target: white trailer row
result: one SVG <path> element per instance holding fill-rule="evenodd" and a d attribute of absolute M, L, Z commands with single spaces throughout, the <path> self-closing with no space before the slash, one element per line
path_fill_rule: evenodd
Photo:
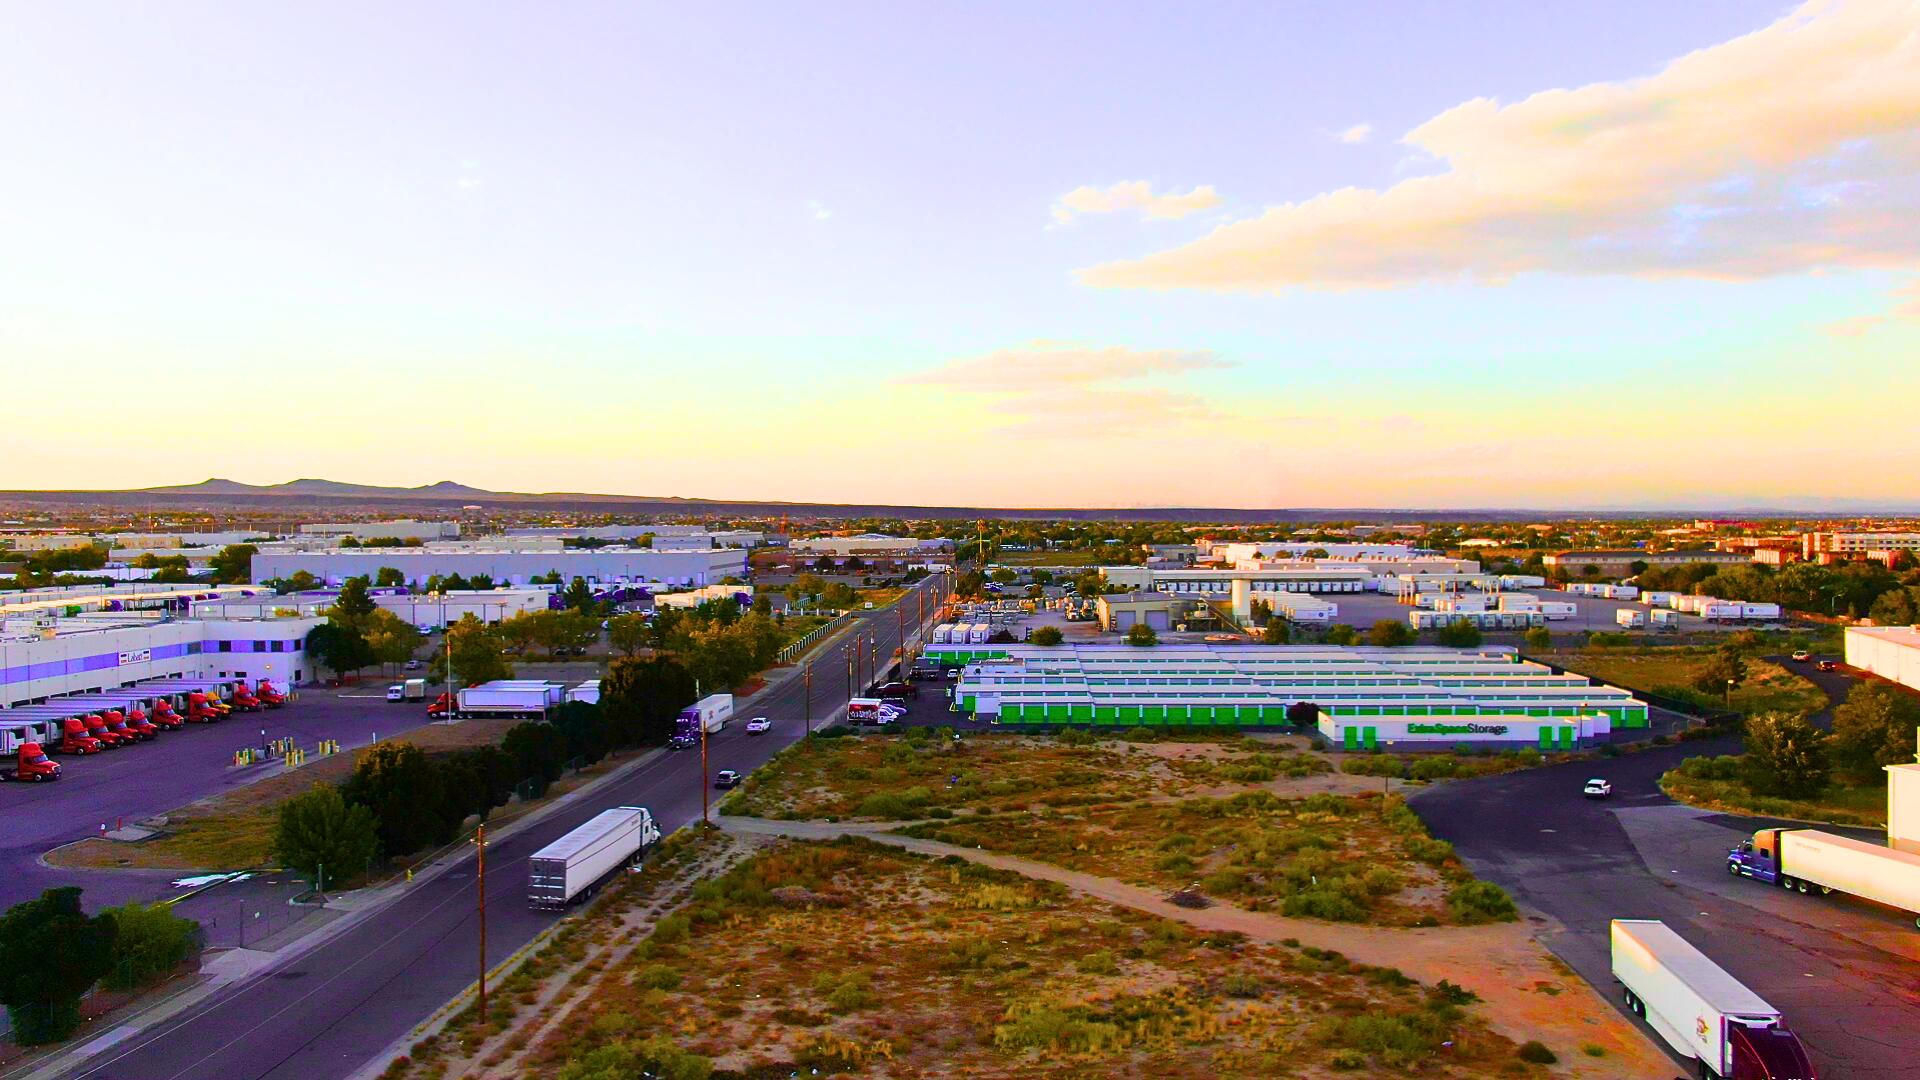
<path fill-rule="evenodd" d="M 1633 585 L 1619 585 L 1600 583 L 1570 583 L 1565 587 L 1565 591 L 1576 595 L 1621 600 L 1635 600 L 1639 595 L 1640 591 L 1638 587 Z"/>
<path fill-rule="evenodd" d="M 1546 617 L 1537 612 L 1514 612 L 1502 611 L 1458 612 L 1415 610 L 1408 612 L 1409 623 L 1416 629 L 1433 629 L 1459 622 L 1465 622 L 1484 629 L 1524 629 L 1545 625 Z"/>
<path fill-rule="evenodd" d="M 567 687 L 563 683 L 533 680 L 497 680 L 459 690 L 457 696 L 458 712 L 464 716 L 543 715 L 566 699 Z"/>
<path fill-rule="evenodd" d="M 1727 622 L 1750 621 L 1778 621 L 1784 615 L 1778 603 L 1727 600 L 1705 595 L 1665 593 L 1667 606 L 1673 610 L 1693 614 L 1709 621 Z"/>
<path fill-rule="evenodd" d="M 1292 622 L 1303 624 L 1330 624 L 1337 618 L 1339 609 L 1336 603 L 1302 593 L 1284 593 L 1276 595 L 1271 602 L 1275 611 Z"/>

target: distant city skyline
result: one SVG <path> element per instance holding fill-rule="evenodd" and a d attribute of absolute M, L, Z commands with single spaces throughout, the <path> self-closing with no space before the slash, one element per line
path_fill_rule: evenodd
<path fill-rule="evenodd" d="M 21 167 L 0 172 L 0 348 L 11 409 L 0 431 L 0 489 L 133 488 L 219 477 L 268 484 L 305 476 L 402 487 L 453 479 L 476 487 L 727 499 L 1020 507 L 1704 508 L 1920 505 L 1920 443 L 1911 436 L 1920 356 L 1920 6 L 1887 0 L 1768 7 L 1713 1 L 1690 5 L 1380 5 L 1346 8 L 838 4 L 826 8 L 590 3 L 554 9 L 352 4 L 305 10 L 191 2 L 159 8 L 0 5 L 0 117 Z"/>

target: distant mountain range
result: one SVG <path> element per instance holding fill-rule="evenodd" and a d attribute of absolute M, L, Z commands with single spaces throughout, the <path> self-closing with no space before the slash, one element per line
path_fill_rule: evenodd
<path fill-rule="evenodd" d="M 1650 504 L 1638 507 L 1413 509 L 1352 507 L 1260 509 L 1189 507 L 1069 508 L 1023 508 L 728 500 L 558 492 L 536 493 L 497 492 L 448 481 L 413 487 L 391 487 L 306 478 L 266 486 L 215 478 L 196 483 L 126 490 L 0 491 L 0 506 L 22 508 L 98 506 L 147 509 L 200 507 L 212 510 L 294 512 L 446 513 L 473 504 L 492 510 L 588 511 L 746 517 L 787 515 L 802 518 L 888 517 L 969 520 L 980 518 L 1134 521 L 1180 521 L 1249 524 L 1271 522 L 1361 521 L 1385 524 L 1440 520 L 1493 522 L 1574 517 L 1606 518 L 1677 517 L 1762 518 L 1917 514 L 1920 506 L 1909 501 L 1819 497 L 1780 500 L 1781 505 L 1698 505 Z"/>

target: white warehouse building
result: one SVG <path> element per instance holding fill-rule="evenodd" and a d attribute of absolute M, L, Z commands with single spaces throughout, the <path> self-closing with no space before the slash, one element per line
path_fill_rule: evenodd
<path fill-rule="evenodd" d="M 324 620 L 314 617 L 167 619 L 105 614 L 81 618 L 49 620 L 9 619 L 0 635 L 0 704 L 9 708 L 65 694 L 111 690 L 155 678 L 268 679 L 280 687 L 311 681 L 315 674 L 303 651 L 307 634 Z"/>
<path fill-rule="evenodd" d="M 746 578 L 748 552 L 740 548 L 667 551 L 621 547 L 535 551 L 515 550 L 470 550 L 448 551 L 419 548 L 342 549 L 317 552 L 261 553 L 252 558 L 252 579 L 257 582 L 286 578 L 301 570 L 332 586 L 355 576 L 374 577 L 384 567 L 398 568 L 407 583 L 422 584 L 434 576 L 489 577 L 497 584 L 520 586 L 557 571 L 565 582 L 579 577 L 596 584 L 631 583 L 700 586 L 719 583 L 728 576 Z"/>
<path fill-rule="evenodd" d="M 1844 636 L 1844 656 L 1846 664 L 1915 690 L 1920 690 L 1920 630 L 1910 626 L 1888 626 L 1884 627 L 1847 627 Z"/>

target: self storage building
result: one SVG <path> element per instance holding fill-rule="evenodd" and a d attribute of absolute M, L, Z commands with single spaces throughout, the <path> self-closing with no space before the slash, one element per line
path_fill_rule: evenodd
<path fill-rule="evenodd" d="M 1511 649 L 1370 648 L 1366 647 L 1200 645 L 1139 648 L 1122 645 L 1006 646 L 962 650 L 927 648 L 933 663 L 963 667 L 955 691 L 956 706 L 998 724 L 1271 728 L 1288 724 L 1288 708 L 1302 702 L 1316 706 L 1318 731 L 1331 745 L 1350 749 L 1474 744 L 1568 749 L 1604 738 L 1614 727 L 1645 727 L 1648 707 L 1626 691 L 1520 659 Z"/>

